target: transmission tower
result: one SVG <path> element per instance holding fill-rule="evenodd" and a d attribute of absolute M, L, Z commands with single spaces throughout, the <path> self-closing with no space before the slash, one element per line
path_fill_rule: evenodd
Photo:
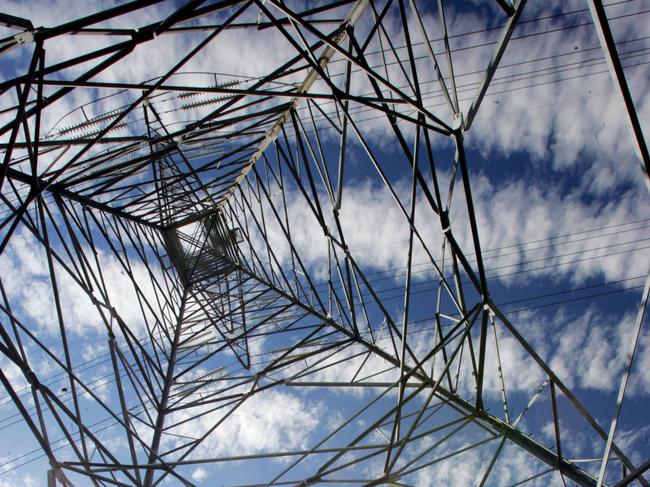
<path fill-rule="evenodd" d="M 481 246 L 477 208 L 472 193 L 475 172 L 464 142 L 493 89 L 527 2 L 523 0 L 486 1 L 485 30 L 492 35 L 481 71 L 469 81 L 454 67 L 467 48 L 456 42 L 444 14 L 449 3 L 393 0 L 312 2 L 191 0 L 182 5 L 156 1 L 128 2 L 51 27 L 35 27 L 30 19 L 0 14 L 9 35 L 0 42 L 1 55 L 23 70 L 2 80 L 0 251 L 0 303 L 3 403 L 29 434 L 31 444 L 52 485 L 425 485 L 423 473 L 478 464 L 475 485 L 544 485 L 650 485 L 642 476 L 650 464 L 633 459 L 613 438 L 628 375 L 623 380 L 614 421 L 574 391 L 531 342 L 523 314 L 509 315 L 491 298 L 491 267 Z M 582 7 L 625 113 L 646 179 L 649 165 L 648 152 L 603 4 L 592 0 Z M 389 265 L 379 268 L 354 241 L 367 209 L 356 196 L 360 174 L 369 175 L 365 204 L 386 203 L 398 212 L 400 222 L 373 220 L 374 246 L 386 245 Z M 577 459 L 562 426 L 576 423 L 593 446 L 597 459 Z M 509 394 L 508 378 L 528 375 L 540 379 L 525 393 Z M 646 281 L 630 345 L 633 353 L 643 321 L 649 285 Z M 159 68 L 157 56 L 174 47 L 178 57 L 166 70 L 138 78 Z M 241 70 L 223 72 L 224 56 L 236 57 Z M 26 268 L 35 280 L 17 291 Z M 527 469 L 516 470 L 509 461 L 524 458 Z M 251 43 L 236 53 L 232 39 Z M 517 359 L 503 357 L 504 342 Z M 551 425 L 551 435 L 540 435 L 542 425 Z M 256 65 L 273 67 L 252 75 Z M 466 6 L 454 5 L 460 19 Z"/>

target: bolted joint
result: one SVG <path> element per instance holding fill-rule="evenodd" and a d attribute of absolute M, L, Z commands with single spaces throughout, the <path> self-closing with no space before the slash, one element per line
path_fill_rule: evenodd
<path fill-rule="evenodd" d="M 460 113 L 454 113 L 452 117 L 451 129 L 455 132 L 456 131 L 460 130 L 464 130 L 464 119 L 462 113 L 458 112 Z"/>
<path fill-rule="evenodd" d="M 34 42 L 34 33 L 31 31 L 27 31 L 14 35 L 14 38 L 18 45 L 21 45 Z"/>
<path fill-rule="evenodd" d="M 138 29 L 135 33 L 132 34 L 132 40 L 138 42 L 148 41 L 153 39 L 156 37 L 156 33 L 153 27 L 149 27 L 143 28 Z"/>
<path fill-rule="evenodd" d="M 440 214 L 440 220 L 443 233 L 446 234 L 450 232 L 451 230 L 451 226 L 448 211 L 444 210 L 442 210 Z"/>
<path fill-rule="evenodd" d="M 40 384 L 36 375 L 31 369 L 27 369 L 23 371 L 23 372 L 27 381 L 33 388 L 38 389 L 40 385 Z"/>
<path fill-rule="evenodd" d="M 321 481 L 322 477 L 321 475 L 316 475 L 303 480 L 299 485 L 302 487 L 306 487 L 317 483 Z"/>
<path fill-rule="evenodd" d="M 397 473 L 389 473 L 387 476 L 387 481 L 392 483 L 397 482 L 401 480 L 401 475 Z"/>

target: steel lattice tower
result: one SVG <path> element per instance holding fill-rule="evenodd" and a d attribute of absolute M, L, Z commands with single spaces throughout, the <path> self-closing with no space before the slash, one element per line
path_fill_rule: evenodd
<path fill-rule="evenodd" d="M 0 282 L 0 350 L 19 378 L 0 372 L 6 395 L 49 463 L 51 485 L 198 485 L 195 468 L 215 469 L 224 485 L 413 485 L 419 471 L 481 451 L 481 474 L 474 485 L 492 485 L 511 452 L 524 452 L 534 470 L 510 483 L 530 481 L 587 486 L 641 482 L 649 463 L 635 464 L 614 440 L 616 421 L 604 425 L 526 338 L 525 324 L 508 317 L 492 298 L 472 190 L 473 172 L 464 144 L 522 16 L 526 0 L 498 0 L 499 15 L 488 22 L 495 39 L 478 79 L 468 87 L 457 81 L 444 11 L 446 2 L 344 0 L 327 2 L 189 0 L 152 21 L 158 1 L 129 2 L 55 27 L 34 27 L 30 20 L 3 14 L 0 19 L 13 33 L 0 42 L 1 56 L 28 52 L 22 73 L 2 81 L 0 257 L 6 259 L 13 246 L 32 249 L 42 285 L 32 287 L 50 301 L 48 334 L 26 317 L 19 299 L 9 291 L 13 277 L 4 266 Z M 363 217 L 364 208 L 349 208 L 350 187 L 361 164 L 376 181 L 369 193 L 390 202 L 399 212 L 404 245 L 391 249 L 400 268 L 398 277 L 379 276 L 360 250 L 349 244 L 352 230 L 344 221 L 352 211 Z M 321 395 L 327 406 L 316 411 L 320 429 L 291 447 L 224 454 L 223 442 L 237 443 L 247 428 L 265 428 L 264 410 L 294 394 Z M 290 55 L 260 76 L 220 72 L 218 60 L 209 72 L 189 68 L 197 57 L 215 55 L 233 31 L 274 43 Z M 650 159 L 602 2 L 586 1 L 614 85 L 624 105 L 646 179 Z M 137 52 L 175 36 L 188 36 L 185 51 L 172 67 L 148 80 L 111 75 Z M 587 465 L 575 461 L 560 429 L 564 421 L 580 422 L 608 461 Z M 508 397 L 507 376 L 537 370 L 542 379 L 523 400 Z M 545 441 L 525 426 L 526 415 L 535 402 L 536 414 L 553 424 L 554 441 Z M 517 345 L 522 358 L 516 370 L 505 370 L 498 346 L 503 340 Z M 52 63 L 48 56 L 64 38 L 79 43 L 80 50 Z M 84 334 L 94 337 L 95 356 L 83 358 L 75 343 Z M 636 345 L 648 295 L 646 283 L 631 345 Z M 434 287 L 424 294 L 419 289 L 423 263 Z M 284 444 L 292 427 L 263 433 Z M 102 359 L 107 375 L 95 376 L 87 364 Z M 105 39 L 82 50 L 88 35 Z M 379 138 L 373 120 L 387 127 Z M 260 62 L 251 54 L 241 64 Z"/>

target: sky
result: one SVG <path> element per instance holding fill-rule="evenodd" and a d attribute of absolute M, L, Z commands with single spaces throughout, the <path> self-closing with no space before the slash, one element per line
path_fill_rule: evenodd
<path fill-rule="evenodd" d="M 153 440 L 154 404 L 161 378 L 149 389 L 137 376 L 162 372 L 172 349 L 171 333 L 180 322 L 182 331 L 160 450 L 187 463 L 176 469 L 192 485 L 299 484 L 321 468 L 334 485 L 362 484 L 383 476 L 399 391 L 400 368 L 411 370 L 418 360 L 430 378 L 473 404 L 476 394 L 469 340 L 480 345 L 481 301 L 465 269 L 455 282 L 439 216 L 426 197 L 438 188 L 449 214 L 451 231 L 473 272 L 478 272 L 465 186 L 455 166 L 455 139 L 429 128 L 426 138 L 413 122 L 422 112 L 431 128 L 457 123 L 436 74 L 413 5 L 404 7 L 417 81 L 412 72 L 397 3 L 389 9 L 381 31 L 370 36 L 365 59 L 379 76 L 370 78 L 359 64 L 352 65 L 347 92 L 358 97 L 347 104 L 333 100 L 331 86 L 318 76 L 308 90 L 315 97 L 297 105 L 297 115 L 258 156 L 254 149 L 276 118 L 262 122 L 266 110 L 277 110 L 290 96 L 234 95 L 157 90 L 105 136 L 139 137 L 147 133 L 144 116 L 160 115 L 151 125 L 158 135 L 178 131 L 213 114 L 216 123 L 242 116 L 207 133 L 208 145 L 191 145 L 198 132 L 175 138 L 187 160 L 172 152 L 161 164 L 130 162 L 166 146 L 124 142 L 57 148 L 57 141 L 91 136 L 141 95 L 140 89 L 78 87 L 45 108 L 40 119 L 43 147 L 35 174 L 46 181 L 62 168 L 61 183 L 92 200 L 154 222 L 181 221 L 199 211 L 209 211 L 234 187 L 218 215 L 182 227 L 179 234 L 162 232 L 63 197 L 63 202 L 48 196 L 30 206 L 12 230 L 14 206 L 28 196 L 29 186 L 10 176 L 2 188 L 0 237 L 8 242 L 0 255 L 2 345 L 22 343 L 32 369 L 60 404 L 35 399 L 24 373 L 4 353 L 1 368 L 37 425 L 37 404 L 43 405 L 49 440 L 62 461 L 77 458 L 64 433 L 67 428 L 80 450 L 79 431 L 67 417 L 61 425 L 49 409 L 76 411 L 107 450 L 88 449 L 90 461 L 105 462 L 109 452 L 123 463 L 148 463 L 143 445 L 131 456 L 129 438 L 121 427 L 120 387 L 135 431 L 147 445 Z M 483 409 L 556 453 L 555 407 L 563 456 L 597 478 L 605 444 L 575 408 L 578 400 L 607 433 L 631 346 L 644 284 L 650 268 L 647 177 L 641 170 L 624 108 L 607 69 L 585 1 L 538 2 L 528 1 L 471 128 L 463 133 L 471 193 L 491 302 L 507 319 L 488 311 Z M 496 451 L 500 452 L 485 485 L 575 485 L 521 448 L 430 393 L 416 373 L 406 382 L 399 434 L 415 437 L 395 458 L 393 485 L 478 485 Z M 221 32 L 164 83 L 178 87 L 247 88 L 298 54 L 297 47 L 316 40 L 315 34 L 288 22 L 288 39 L 264 21 L 287 16 L 276 4 L 248 6 L 236 21 L 263 25 Z M 445 14 L 460 111 L 466 116 L 507 17 L 495 1 L 445 2 Z M 606 2 L 606 10 L 644 134 L 650 122 L 648 35 L 650 3 L 643 0 Z M 646 316 L 641 328 L 614 441 L 635 466 L 649 459 L 650 335 Z M 5 388 L 0 396 L 0 485 L 46 485 L 47 460 Z M 155 37 L 91 79 L 105 83 L 153 83 L 209 35 L 205 31 L 181 30 Z M 178 241 L 186 263 L 207 244 L 217 255 L 224 237 L 218 228 L 239 229 L 237 270 L 215 270 L 184 288 L 170 247 Z M 115 5 L 111 2 L 46 2 L 5 0 L 3 11 L 48 28 Z M 130 38 L 95 34 L 57 36 L 45 42 L 45 66 Z M 167 1 L 92 26 L 132 30 L 169 17 L 181 4 Z M 450 81 L 438 9 L 416 1 L 426 34 L 449 87 Z M 0 85 L 27 72 L 35 45 L 29 42 L 1 52 Z M 187 178 L 166 191 L 191 190 L 166 214 L 158 209 L 163 193 L 155 184 L 156 171 Z M 308 73 L 302 62 L 297 69 L 260 87 L 275 92 L 299 87 Z M 112 164 L 139 164 L 121 184 L 97 190 L 92 184 L 116 172 Z M 347 60 L 336 52 L 327 65 L 329 81 L 345 90 Z M 80 76 L 104 57 L 49 74 L 48 81 L 66 81 Z M 0 126 L 15 120 L 16 90 L 0 95 Z M 352 6 L 320 14 L 319 32 L 329 34 Z M 217 25 L 238 10 L 236 6 L 179 25 Z M 338 176 L 342 111 L 348 111 L 345 174 Z M 445 334 L 453 328 L 444 352 L 458 351 L 446 369 L 435 322 L 436 310 Z M 370 6 L 355 23 L 355 39 L 367 39 L 374 14 Z M 33 175 L 25 149 L 14 149 L 9 167 Z M 382 95 L 401 118 L 396 132 L 377 101 Z M 611 457 L 605 481 L 614 484 L 624 473 L 620 462 Z M 87 477 L 65 470 L 73 485 L 92 485 Z M 67 359 L 81 380 L 72 383 L 64 370 Z M 417 161 L 424 183 L 413 181 L 411 162 Z M 247 174 L 236 186 L 228 180 L 233 169 Z M 0 38 L 11 40 L 18 30 L 1 27 Z M 115 375 L 109 342 L 120 351 Z M 400 358 L 405 321 L 409 352 Z M 166 474 L 160 484 L 179 485 L 179 478 Z M 255 459 L 243 457 L 279 452 L 293 454 Z M 53 83 L 43 88 L 46 99 L 60 88 Z M 458 302 L 465 301 L 466 322 L 462 322 Z M 552 385 L 543 362 L 560 382 Z M 435 267 L 444 265 L 445 288 Z M 298 2 L 286 2 L 291 10 L 305 8 Z M 339 456 L 334 452 L 346 444 L 353 447 Z"/>

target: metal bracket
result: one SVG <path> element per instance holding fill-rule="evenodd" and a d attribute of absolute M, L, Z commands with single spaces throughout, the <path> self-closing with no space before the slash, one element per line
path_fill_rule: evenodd
<path fill-rule="evenodd" d="M 34 33 L 31 31 L 25 31 L 18 34 L 14 35 L 14 38 L 19 45 L 30 43 L 34 42 Z"/>

